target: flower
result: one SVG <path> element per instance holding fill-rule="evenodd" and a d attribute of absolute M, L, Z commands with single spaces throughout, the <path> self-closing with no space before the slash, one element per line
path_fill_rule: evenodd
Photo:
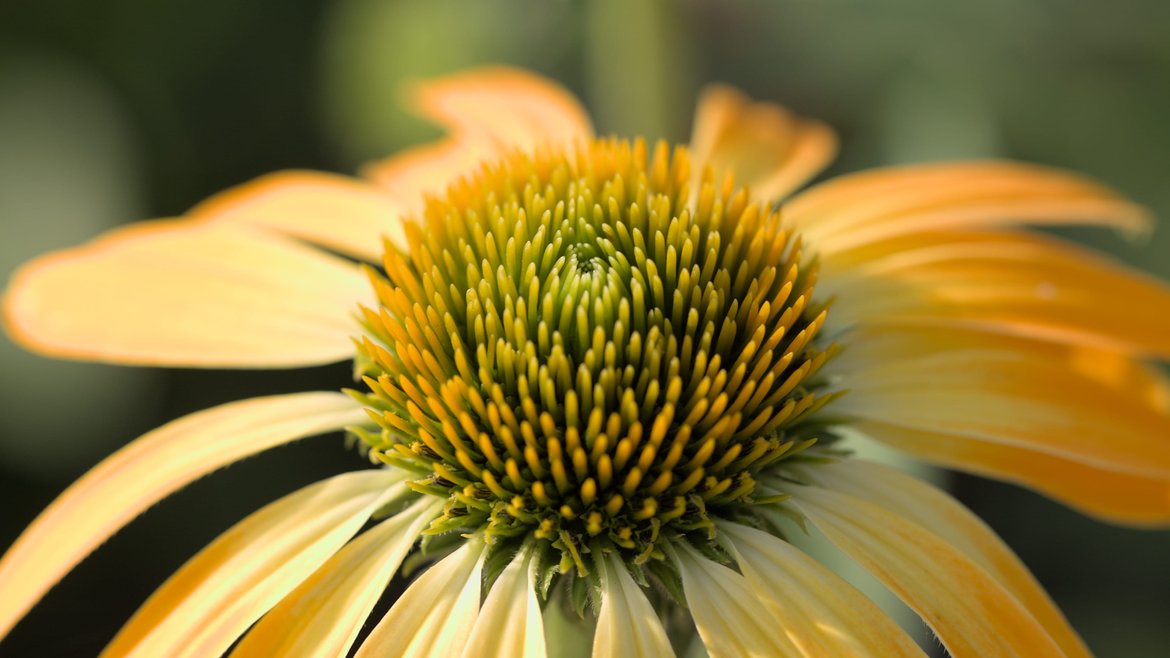
<path fill-rule="evenodd" d="M 711 656 L 922 656 L 921 650 L 867 598 L 785 539 L 811 524 L 917 611 L 953 656 L 1087 656 L 1088 650 L 1020 560 L 968 510 L 932 485 L 842 451 L 837 437 L 858 431 L 937 464 L 1027 485 L 1098 518 L 1143 527 L 1170 523 L 1170 385 L 1147 360 L 1170 356 L 1170 289 L 1098 256 L 1020 228 L 1027 224 L 1080 223 L 1140 232 L 1148 222 L 1142 208 L 1075 174 L 1009 162 L 918 165 L 843 176 L 787 198 L 831 159 L 836 139 L 827 127 L 720 86 L 702 94 L 690 148 L 596 137 L 576 100 L 554 84 L 519 71 L 489 67 L 422 83 L 413 96 L 421 113 L 448 128 L 448 138 L 369 166 L 366 182 L 320 173 L 278 173 L 223 193 L 182 217 L 118 230 L 85 246 L 36 259 L 14 275 L 4 305 L 6 329 L 17 342 L 48 355 L 142 365 L 282 369 L 353 358 L 360 383 L 355 391 L 302 393 L 240 401 L 181 418 L 132 442 L 74 483 L 26 530 L 0 562 L 0 632 L 6 632 L 51 586 L 106 538 L 162 497 L 224 464 L 302 437 L 346 428 L 373 465 L 310 485 L 265 507 L 224 533 L 171 577 L 113 639 L 105 656 L 346 655 L 383 590 L 413 550 L 425 567 L 358 648 L 357 656 L 544 656 L 543 606 L 565 603 L 596 623 L 593 656 L 672 656 L 686 633 L 659 617 L 689 618 Z"/>

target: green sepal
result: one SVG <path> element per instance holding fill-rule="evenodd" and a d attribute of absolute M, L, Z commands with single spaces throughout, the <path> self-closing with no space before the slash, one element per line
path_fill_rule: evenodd
<path fill-rule="evenodd" d="M 540 551 L 536 557 L 538 561 L 536 568 L 537 577 L 536 586 L 538 595 L 542 601 L 548 601 L 549 597 L 549 592 L 553 583 L 561 573 L 558 560 L 552 559 L 555 554 L 550 551 Z"/>
<path fill-rule="evenodd" d="M 578 617 L 584 619 L 586 607 L 589 599 L 587 577 L 577 576 L 566 576 L 570 579 L 569 588 L 569 596 L 572 607 Z"/>
<path fill-rule="evenodd" d="M 520 542 L 499 542 L 487 545 L 487 554 L 484 560 L 483 570 L 484 588 L 485 593 L 489 591 L 496 580 L 517 555 L 522 546 Z"/>
<path fill-rule="evenodd" d="M 646 565 L 647 569 L 660 586 L 661 590 L 665 592 L 673 601 L 684 608 L 688 607 L 686 603 L 686 599 L 680 574 L 674 566 L 667 561 L 651 561 Z"/>
<path fill-rule="evenodd" d="M 586 609 L 590 608 L 594 615 L 599 613 L 602 603 L 603 589 L 601 580 L 598 570 L 594 570 L 585 575 L 569 575 L 564 577 L 572 579 L 569 588 L 569 598 L 573 609 L 581 619 L 586 619 Z"/>

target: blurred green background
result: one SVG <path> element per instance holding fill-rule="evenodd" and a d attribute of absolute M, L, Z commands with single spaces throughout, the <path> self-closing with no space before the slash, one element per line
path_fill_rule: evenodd
<path fill-rule="evenodd" d="M 1002 156 L 1077 169 L 1102 179 L 1170 218 L 1170 4 L 1162 0 L 987 0 L 977 3 L 936 0 L 653 1 L 483 0 L 6 0 L 0 3 L 0 276 L 44 250 L 73 245 L 121 222 L 177 214 L 217 190 L 279 168 L 311 168 L 350 172 L 361 163 L 438 134 L 397 107 L 404 80 L 488 62 L 516 63 L 554 77 L 582 96 L 602 132 L 686 140 L 696 91 L 707 81 L 726 81 L 834 124 L 843 136 L 843 153 L 830 174 L 899 162 Z M 158 371 L 53 362 L 24 354 L 5 340 L 0 341 L 0 547 L 6 546 L 46 503 L 102 456 L 157 424 L 210 405 L 253 395 L 347 385 L 347 366 L 274 373 Z M 0 647 L 2 656 L 93 656 L 156 586 L 197 549 L 250 510 L 311 480 L 350 467 L 356 458 L 337 439 L 301 442 L 231 467 L 167 500 L 113 539 L 47 597 Z M 1170 655 L 1170 532 L 1136 532 L 1092 522 L 1024 490 L 968 477 L 953 477 L 950 486 L 1021 554 L 1099 655 L 1141 658 Z M 1137 246 L 1092 230 L 1066 233 L 1146 269 L 1170 277 L 1170 228 Z"/>

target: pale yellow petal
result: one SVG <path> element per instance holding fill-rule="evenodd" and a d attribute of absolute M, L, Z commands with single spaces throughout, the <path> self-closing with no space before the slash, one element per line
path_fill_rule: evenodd
<path fill-rule="evenodd" d="M 592 136 L 592 127 L 587 114 L 573 95 L 556 82 L 523 70 L 500 66 L 489 66 L 464 71 L 419 82 L 410 89 L 410 103 L 416 111 L 446 128 L 458 138 L 491 143 L 502 149 L 517 149 L 530 150 L 541 145 L 554 144 L 569 145 Z"/>
<path fill-rule="evenodd" d="M 357 305 L 374 299 L 370 283 L 355 265 L 253 227 L 183 220 L 148 222 L 111 232 L 88 244 L 38 258 L 16 271 L 4 300 L 4 322 L 13 339 L 30 349 L 52 356 L 130 364 L 190 367 L 293 367 L 333 362 L 351 357 Z"/>
<path fill-rule="evenodd" d="M 820 488 L 793 486 L 792 505 L 835 544 L 880 580 L 921 616 L 931 627 L 954 658 L 980 658 L 991 656 L 1027 658 L 1061 657 L 1065 654 L 1044 628 L 1015 597 L 975 561 L 934 533 L 871 502 Z"/>
<path fill-rule="evenodd" d="M 1088 658 L 1091 654 L 1048 595 L 1020 560 L 989 527 L 963 506 L 944 492 L 925 482 L 886 466 L 857 459 L 848 459 L 839 463 L 810 468 L 806 472 L 812 481 L 829 489 L 867 500 L 931 531 L 980 565 L 1023 604 L 1061 646 L 1067 656 Z"/>
<path fill-rule="evenodd" d="M 423 529 L 434 517 L 442 502 L 431 497 L 423 497 L 406 510 L 380 523 L 342 548 L 261 619 L 244 637 L 230 655 L 234 658 L 281 656 L 287 658 L 315 657 L 330 658 L 347 654 L 366 618 Z"/>
<path fill-rule="evenodd" d="M 189 211 L 188 217 L 199 220 L 243 224 L 267 229 L 371 262 L 379 262 L 383 252 L 383 237 L 401 246 L 405 245 L 400 208 L 378 187 L 357 179 L 319 172 L 305 171 L 287 171 L 267 175 L 215 195 Z"/>
<path fill-rule="evenodd" d="M 255 399 L 223 405 L 178 419 L 137 439 L 89 471 L 52 503 L 21 535 L 0 561 L 0 638 L 53 584 L 101 543 L 151 505 L 203 475 L 245 457 L 296 439 L 366 422 L 365 412 L 349 397 L 339 393 L 306 393 Z"/>
<path fill-rule="evenodd" d="M 197 658 L 222 655 L 255 621 L 308 577 L 355 534 L 374 511 L 390 497 L 410 490 L 400 483 L 407 475 L 396 470 L 364 470 L 340 475 L 302 489 L 263 508 L 227 531 L 180 569 L 146 602 L 103 652 L 103 658 L 130 656 L 149 658 L 157 656 Z"/>
<path fill-rule="evenodd" d="M 545 658 L 547 654 L 541 609 L 536 594 L 536 569 L 535 550 L 523 549 L 503 571 L 493 584 L 487 595 L 463 652 L 461 658 Z"/>
<path fill-rule="evenodd" d="M 882 361 L 873 358 L 867 367 L 857 355 L 843 355 L 846 362 L 857 366 L 842 376 L 841 385 L 850 391 L 833 405 L 836 411 L 861 419 L 916 431 L 947 434 L 1038 452 L 1115 472 L 1150 478 L 1170 479 L 1170 415 L 1151 406 L 1148 401 L 1084 375 L 1041 351 L 1030 352 L 999 349 L 960 349 L 914 356 L 913 332 L 898 349 L 896 339 L 885 342 L 889 349 Z"/>
<path fill-rule="evenodd" d="M 812 178 L 831 162 L 837 151 L 837 140 L 833 131 L 821 122 L 798 117 L 785 108 L 772 103 L 754 102 L 742 93 L 728 86 L 716 85 L 703 90 L 696 111 L 691 142 L 692 155 L 699 166 L 710 165 L 715 169 L 732 169 L 740 183 L 747 184 L 758 197 L 770 200 L 781 199 Z"/>
<path fill-rule="evenodd" d="M 859 656 L 925 658 L 921 650 L 901 628 L 868 598 L 822 565 L 787 542 L 761 531 L 730 522 L 719 522 L 718 529 L 731 548 L 741 571 L 757 596 L 777 619 L 776 629 L 785 634 L 808 658 L 851 658 Z"/>
<path fill-rule="evenodd" d="M 979 162 L 941 163 L 886 168 L 839 177 L 818 185 L 794 197 L 784 208 L 784 216 L 820 253 L 831 253 L 907 233 L 968 228 L 986 228 L 1028 224 L 1091 224 L 1114 227 L 1136 233 L 1149 229 L 1149 213 L 1110 190 L 1086 178 L 1056 170 L 1016 162 Z"/>
<path fill-rule="evenodd" d="M 589 117 L 572 94 L 554 82 L 522 70 L 494 66 L 469 70 L 420 82 L 410 89 L 410 104 L 419 114 L 447 128 L 448 136 L 436 142 L 412 148 L 365 167 L 362 173 L 383 188 L 395 202 L 413 214 L 421 211 L 425 195 L 439 194 L 458 178 L 474 173 L 483 163 L 492 163 L 513 150 L 529 151 L 542 146 L 572 146 L 593 136 Z"/>
<path fill-rule="evenodd" d="M 465 648 L 479 610 L 484 545 L 477 540 L 470 540 L 460 548 L 427 569 L 398 599 L 361 645 L 355 658 L 458 658 Z"/>
<path fill-rule="evenodd" d="M 1055 239 L 1023 233 L 955 231 L 904 236 L 825 257 L 825 293 L 834 295 L 834 319 L 844 324 L 914 323 L 935 326 L 966 326 L 1066 343 L 1089 345 L 1165 357 L 1170 355 L 1170 286 L 1092 252 Z"/>
<path fill-rule="evenodd" d="M 361 174 L 379 186 L 395 206 L 402 208 L 406 218 L 420 217 L 427 197 L 443 195 L 450 184 L 462 177 L 474 174 L 483 163 L 497 161 L 504 153 L 501 149 L 487 141 L 449 137 L 431 143 L 406 149 L 386 159 L 365 165 Z"/>
<path fill-rule="evenodd" d="M 1123 351 L 1083 345 L 1057 343 L 1033 337 L 1020 336 L 980 327 L 948 325 L 943 326 L 890 321 L 854 328 L 849 334 L 850 347 L 827 365 L 822 371 L 835 377 L 866 371 L 887 364 L 943 353 L 967 350 L 985 350 L 1025 354 L 1068 369 L 1080 377 L 1085 377 L 1122 395 L 1133 399 L 1162 414 L 1170 414 L 1170 373 Z"/>
<path fill-rule="evenodd" d="M 1163 476 L 1142 476 L 1110 468 L 1107 464 L 1087 463 L 1034 450 L 939 432 L 918 431 L 882 423 L 864 421 L 853 426 L 866 435 L 921 458 L 949 468 L 1009 482 L 1038 491 L 1086 514 L 1111 523 L 1140 527 L 1163 528 L 1170 526 L 1170 478 Z"/>
<path fill-rule="evenodd" d="M 610 658 L 620 656 L 624 658 L 674 658 L 675 654 L 659 618 L 640 587 L 629 574 L 621 560 L 612 554 L 602 558 L 602 603 L 598 615 L 592 650 L 592 658 Z"/>
<path fill-rule="evenodd" d="M 767 610 L 744 577 L 727 567 L 707 559 L 688 547 L 679 545 L 676 552 L 686 600 L 699 634 L 711 658 L 773 658 L 784 657 L 805 658 L 806 654 L 783 633 L 777 632 L 778 623 Z"/>

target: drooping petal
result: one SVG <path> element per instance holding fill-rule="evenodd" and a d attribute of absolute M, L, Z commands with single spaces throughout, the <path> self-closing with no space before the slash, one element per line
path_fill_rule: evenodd
<path fill-rule="evenodd" d="M 51 586 L 102 542 L 151 505 L 201 476 L 247 456 L 293 440 L 365 422 L 365 413 L 353 400 L 343 394 L 323 392 L 267 397 L 232 403 L 186 416 L 148 433 L 107 458 L 72 485 L 27 528 L 0 561 L 0 638 Z"/>
<path fill-rule="evenodd" d="M 429 497 L 423 497 L 406 510 L 382 522 L 342 548 L 261 619 L 245 636 L 230 655 L 234 658 L 281 656 L 288 658 L 312 657 L 329 658 L 346 655 L 366 618 L 423 529 L 433 518 L 441 502 Z"/>
<path fill-rule="evenodd" d="M 401 211 L 379 187 L 356 179 L 321 172 L 303 171 L 287 171 L 267 175 L 215 195 L 189 211 L 188 217 L 198 220 L 243 224 L 267 229 L 367 261 L 379 262 L 383 251 L 383 237 L 400 246 L 404 245 Z"/>
<path fill-rule="evenodd" d="M 42 257 L 22 266 L 13 277 L 4 301 L 4 323 L 15 340 L 28 348 L 52 356 L 140 365 L 192 367 L 293 367 L 335 362 L 353 355 L 351 336 L 358 331 L 354 316 L 359 303 L 373 300 L 371 286 L 356 266 L 290 240 L 244 225 L 183 221 L 149 222 L 111 232 L 88 244 Z"/>
<path fill-rule="evenodd" d="M 863 421 L 854 427 L 866 435 L 921 458 L 949 468 L 1009 482 L 1035 490 L 1093 517 L 1115 524 L 1162 528 L 1170 526 L 1170 480 L 1163 476 L 1143 476 L 1112 469 L 1108 465 L 1083 462 L 1033 450 L 938 432 L 918 431 L 886 424 Z"/>
<path fill-rule="evenodd" d="M 503 149 L 532 149 L 543 144 L 570 144 L 593 135 L 588 115 L 571 93 L 554 81 L 523 70 L 499 66 L 489 66 L 464 71 L 423 81 L 412 87 L 410 96 L 412 105 L 421 115 L 438 123 L 460 138 L 491 143 Z"/>
<path fill-rule="evenodd" d="M 527 549 L 520 552 L 503 571 L 493 584 L 481 609 L 461 657 L 466 658 L 545 658 L 547 654 L 541 609 L 536 594 L 536 568 L 535 551 Z"/>
<path fill-rule="evenodd" d="M 260 617 L 324 563 L 356 533 L 375 510 L 397 491 L 399 495 L 409 490 L 403 485 L 391 488 L 406 475 L 389 469 L 351 472 L 311 485 L 268 505 L 227 531 L 180 569 L 144 604 L 101 655 L 105 658 L 124 656 L 190 658 L 221 655 Z"/>
<path fill-rule="evenodd" d="M 880 169 L 840 177 L 818 185 L 794 197 L 784 210 L 786 220 L 802 232 L 807 242 L 826 254 L 909 233 L 940 230 L 1002 227 L 1024 224 L 1085 224 L 1109 226 L 1137 233 L 1149 228 L 1148 213 L 1111 190 L 1082 177 L 1053 169 L 1017 163 L 991 162 L 937 163 Z"/>
<path fill-rule="evenodd" d="M 869 501 L 931 531 L 980 565 L 1013 595 L 1045 628 L 1070 658 L 1091 656 L 1088 649 L 1044 590 L 1015 554 L 976 516 L 944 492 L 925 482 L 886 466 L 857 459 L 848 459 L 839 463 L 811 468 L 806 471 L 812 481 L 829 489 Z"/>
<path fill-rule="evenodd" d="M 398 599 L 362 644 L 354 658 L 457 658 L 463 652 L 479 612 L 481 573 L 485 546 L 472 539 L 457 550 L 426 570 Z"/>
<path fill-rule="evenodd" d="M 1025 354 L 1069 370 L 1079 377 L 1084 377 L 1163 414 L 1170 414 L 1170 374 L 1125 352 L 1092 346 L 1063 344 L 1036 338 L 1008 334 L 979 327 L 931 325 L 891 321 L 854 328 L 849 334 L 849 348 L 827 364 L 823 371 L 833 377 L 847 378 L 853 373 L 864 373 L 882 365 L 947 353 L 975 350 Z"/>
<path fill-rule="evenodd" d="M 955 231 L 909 235 L 825 257 L 825 293 L 835 296 L 834 319 L 844 324 L 916 323 L 934 326 L 967 326 L 1060 342 L 1091 345 L 1165 357 L 1170 356 L 1170 286 L 1088 251 L 1050 238 L 1020 233 Z"/>
<path fill-rule="evenodd" d="M 455 181 L 461 177 L 474 173 L 483 162 L 495 162 L 501 155 L 501 150 L 490 142 L 448 137 L 431 143 L 406 149 L 390 157 L 363 167 L 362 174 L 383 190 L 390 202 L 402 209 L 407 217 L 417 217 L 425 206 L 427 196 L 439 196 Z"/>
<path fill-rule="evenodd" d="M 879 579 L 913 609 L 931 626 L 951 655 L 957 658 L 979 658 L 987 656 L 1016 656 L 1023 658 L 1061 657 L 1065 654 L 1044 628 L 1014 596 L 976 562 L 942 538 L 913 522 L 865 500 L 820 488 L 793 486 L 792 505 L 840 548 Z"/>
<path fill-rule="evenodd" d="M 494 161 L 512 150 L 531 150 L 544 145 L 570 146 L 593 135 L 589 117 L 571 93 L 554 82 L 524 71 L 496 66 L 470 70 L 424 81 L 413 86 L 410 93 L 411 104 L 419 114 L 445 127 L 450 135 L 437 142 L 413 148 L 366 167 L 362 173 L 386 190 L 395 201 L 416 212 L 421 207 L 424 195 L 439 193 L 458 177 L 474 172 L 481 163 Z"/>
<path fill-rule="evenodd" d="M 720 522 L 717 527 L 730 546 L 744 576 L 757 596 L 778 620 L 776 628 L 809 658 L 851 658 L 856 656 L 907 657 L 925 658 L 923 652 L 901 628 L 868 598 L 822 565 L 787 542 L 766 533 L 736 523 Z"/>
<path fill-rule="evenodd" d="M 602 603 L 598 615 L 592 650 L 592 658 L 608 658 L 616 656 L 631 658 L 674 658 L 675 654 L 659 618 L 643 592 L 627 571 L 620 559 L 612 555 L 602 557 Z"/>
<path fill-rule="evenodd" d="M 1098 458 L 1093 452 L 1066 451 L 1056 455 L 1044 441 L 1033 444 L 968 434 L 952 425 L 914 428 L 875 418 L 858 419 L 850 425 L 866 435 L 940 465 L 1033 488 L 1093 516 L 1117 523 L 1142 526 L 1164 526 L 1170 523 L 1170 479 L 1162 475 L 1136 474 L 1124 464 Z M 1097 414 L 1105 414 L 1115 400 L 1141 407 L 1143 417 L 1170 418 L 1170 381 L 1164 373 L 1125 354 L 1103 349 L 1064 345 L 987 331 L 950 327 L 928 327 L 891 323 L 856 331 L 850 335 L 850 347 L 826 367 L 826 372 L 847 387 L 869 380 L 836 403 L 842 408 L 865 401 L 846 399 L 875 389 L 899 408 L 907 405 L 912 392 L 882 389 L 882 363 L 923 363 L 928 369 L 936 356 L 950 360 L 956 352 L 977 358 L 982 353 L 1025 355 L 1030 362 L 1044 362 L 1047 369 L 1057 368 L 1066 386 L 1078 387 L 1077 381 L 1098 392 Z M 965 374 L 950 372 L 950 379 L 965 379 Z M 1060 416 L 1056 409 L 1046 416 Z M 893 378 L 885 383 L 899 386 Z M 1000 413 L 993 405 L 988 412 Z M 1052 399 L 1054 391 L 1043 393 Z"/>
<path fill-rule="evenodd" d="M 890 340 L 885 366 L 875 360 L 863 367 L 857 355 L 843 355 L 845 360 L 859 366 L 843 377 L 841 383 L 850 393 L 834 403 L 834 409 L 859 419 L 920 432 L 948 434 L 1041 453 L 1111 471 L 1146 478 L 1170 479 L 1170 415 L 1150 405 L 1149 401 L 1088 377 L 1042 351 L 993 349 L 958 349 L 912 356 L 917 347 L 908 341 L 921 334 L 909 332 L 900 351 L 894 351 L 898 341 Z"/>
<path fill-rule="evenodd" d="M 699 634 L 711 658 L 762 658 L 785 657 L 804 658 L 805 654 L 783 633 L 777 632 L 778 623 L 760 602 L 758 596 L 744 577 L 731 569 L 701 556 L 689 547 L 678 546 L 677 555 L 686 599 Z"/>
<path fill-rule="evenodd" d="M 785 108 L 771 103 L 755 102 L 731 87 L 716 85 L 704 90 L 698 102 L 691 141 L 692 154 L 700 167 L 708 163 L 717 169 L 729 168 L 734 171 L 739 181 L 749 186 L 758 197 L 771 200 L 781 199 L 818 174 L 836 156 L 837 140 L 833 131 L 823 123 L 798 117 Z"/>

